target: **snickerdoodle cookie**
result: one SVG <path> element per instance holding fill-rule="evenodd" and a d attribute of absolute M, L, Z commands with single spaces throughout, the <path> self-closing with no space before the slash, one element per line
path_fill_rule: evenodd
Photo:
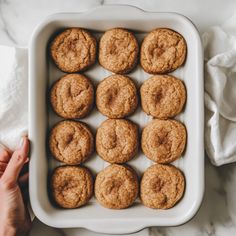
<path fill-rule="evenodd" d="M 185 148 L 186 142 L 186 135 L 187 137 L 185 126 L 181 122 L 174 120 L 162 120 L 154 119 L 144 128 L 142 133 L 141 142 L 142 149 L 145 155 L 150 159 L 155 162 L 160 163 L 169 163 L 179 158 L 183 152 Z"/>
<path fill-rule="evenodd" d="M 94 91 L 93 86 L 89 79 L 83 75 L 77 74 L 67 74 L 53 84 L 50 95 L 51 104 L 55 112 L 60 116 L 67 119 L 72 118 L 81 118 L 87 115 L 90 111 L 93 105 L 94 97 Z"/>
<path fill-rule="evenodd" d="M 52 58 L 60 70 L 70 73 L 77 72 L 87 69 L 90 66 L 95 63 L 96 58 L 96 54 L 97 44 L 96 40 L 87 30 L 80 28 L 70 28 L 65 30 L 56 36 L 52 42 L 50 46 L 50 50 Z"/>
<path fill-rule="evenodd" d="M 96 96 L 96 102 L 98 110 L 104 115 L 110 118 L 122 118 L 129 115 L 134 112 L 137 107 L 138 103 L 138 99 L 136 87 L 132 80 L 129 77 L 121 75 L 111 75 L 103 80 L 97 87 Z"/>
<path fill-rule="evenodd" d="M 60 161 L 70 165 L 74 165 L 79 164 L 83 162 L 92 154 L 94 146 L 94 142 L 92 133 L 86 125 L 80 122 L 70 121 L 62 121 L 55 125 L 51 131 L 49 139 L 49 147 L 52 154 L 56 159 Z"/>
<path fill-rule="evenodd" d="M 93 180 L 92 176 L 90 172 L 87 168 L 83 167 L 75 166 L 60 166 L 55 169 L 51 179 L 51 183 L 52 195 L 54 200 L 60 207 L 67 208 L 77 208 L 85 204 L 89 201 L 93 194 Z"/>
<path fill-rule="evenodd" d="M 173 166 L 169 165 L 155 164 L 148 168 L 143 175 L 141 182 L 140 189 L 140 195 L 142 203 L 146 206 L 151 208 L 158 209 L 167 209 L 173 207 L 182 197 L 184 192 L 185 186 L 185 180 L 184 176 L 180 170 Z"/>
<path fill-rule="evenodd" d="M 137 197 L 139 190 L 138 179 L 136 174 L 134 170 L 130 167 L 122 165 L 112 164 L 100 172 L 98 174 L 95 181 L 95 195 L 99 203 L 103 206 L 107 208 L 114 209 L 123 209 L 131 206 Z"/>
<path fill-rule="evenodd" d="M 129 31 L 125 29 L 119 28 L 115 28 L 109 30 L 105 32 L 101 38 L 99 45 L 99 63 L 106 69 L 115 73 L 120 74 L 124 74 L 129 72 L 133 69 L 137 62 L 138 55 L 139 49 L 138 43 L 134 35 Z"/>
<path fill-rule="evenodd" d="M 186 42 L 182 35 L 172 30 L 164 28 L 160 28 L 152 31 L 145 37 L 141 45 L 140 60 L 142 68 L 148 73 L 155 74 L 160 74 L 167 73 L 176 69 L 181 66 L 184 62 L 186 57 L 187 47 Z"/>
<path fill-rule="evenodd" d="M 110 163 L 123 163 L 128 161 L 133 158 L 136 153 L 138 149 L 138 127 L 133 122 L 123 119 L 108 119 L 101 124 L 97 130 L 96 139 L 96 149 L 98 154 L 106 161 Z"/>
<path fill-rule="evenodd" d="M 154 117 L 162 119 L 173 117 L 180 113 L 182 110 L 186 100 L 186 90 L 184 84 L 181 80 L 174 77 L 170 75 L 155 75 L 150 78 L 144 82 L 140 89 L 142 109 L 143 109 L 145 113 Z"/>

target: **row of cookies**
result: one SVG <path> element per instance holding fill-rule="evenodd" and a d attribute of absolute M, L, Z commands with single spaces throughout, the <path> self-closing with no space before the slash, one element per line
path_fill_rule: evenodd
<path fill-rule="evenodd" d="M 146 170 L 143 175 L 140 182 L 140 187 L 136 171 L 129 166 L 125 165 L 112 164 L 97 174 L 94 185 L 92 173 L 87 168 L 79 166 L 60 166 L 55 169 L 51 179 L 52 197 L 57 205 L 64 208 L 77 208 L 84 205 L 90 201 L 94 191 L 97 201 L 104 207 L 111 209 L 122 209 L 130 207 L 139 195 L 142 203 L 146 206 L 155 209 L 168 209 L 172 207 L 180 200 L 183 195 L 185 187 L 185 180 L 181 171 L 172 165 L 167 165 L 157 164 L 153 165 Z"/>
<path fill-rule="evenodd" d="M 162 74 L 170 72 L 176 69 L 182 65 L 186 58 L 187 48 L 186 43 L 182 35 L 170 29 L 161 28 L 157 28 L 146 35 L 142 43 L 140 51 L 140 63 L 142 67 L 147 73 L 156 74 Z M 88 30 L 80 28 L 70 28 L 59 33 L 52 41 L 50 47 L 50 53 L 53 60 L 59 69 L 65 72 L 70 73 L 83 71 L 87 69 L 95 63 L 97 55 L 97 42 L 95 37 Z M 128 30 L 121 28 L 115 28 L 107 31 L 103 34 L 99 42 L 99 46 L 98 59 L 101 66 L 110 71 L 117 74 L 124 74 L 128 73 L 134 68 L 137 63 L 139 54 L 139 47 L 138 42 L 133 33 Z"/>
<path fill-rule="evenodd" d="M 144 112 L 156 118 L 163 119 L 174 117 L 182 111 L 186 100 L 186 90 L 183 82 L 171 75 L 155 75 L 145 81 L 140 88 L 141 102 L 142 108 Z M 94 89 L 90 79 L 81 74 L 67 74 L 55 82 L 51 88 L 50 97 L 51 103 L 54 110 L 61 117 L 68 119 L 72 119 L 85 117 L 92 109 L 94 101 Z M 120 75 L 111 75 L 100 82 L 96 91 L 96 104 L 99 111 L 104 115 L 110 118 L 122 118 L 131 114 L 136 110 L 138 103 L 138 93 L 135 84 L 128 76 Z"/>
<path fill-rule="evenodd" d="M 157 163 L 169 163 L 179 159 L 185 148 L 186 142 L 186 131 L 185 127 L 181 122 L 174 120 L 164 120 L 154 119 L 142 130 L 141 141 L 141 148 L 146 157 Z M 136 154 L 139 147 L 138 126 L 129 120 L 123 119 L 107 119 L 98 127 L 96 135 L 96 150 L 99 156 L 104 160 L 110 163 L 124 163 L 132 159 Z M 49 148 L 54 158 L 66 164 L 73 165 L 77 165 L 83 163 L 90 157 L 94 150 L 94 140 L 93 135 L 88 126 L 81 122 L 71 121 L 62 121 L 55 125 L 51 131 L 49 138 Z"/>

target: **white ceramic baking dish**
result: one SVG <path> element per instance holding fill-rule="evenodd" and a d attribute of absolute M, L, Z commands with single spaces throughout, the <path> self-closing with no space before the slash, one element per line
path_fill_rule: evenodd
<path fill-rule="evenodd" d="M 30 197 L 33 210 L 36 216 L 45 224 L 56 227 L 81 227 L 98 232 L 119 234 L 135 232 L 149 226 L 172 226 L 182 224 L 192 218 L 197 211 L 201 203 L 204 190 L 204 140 L 203 136 L 204 124 L 203 85 L 203 56 L 200 38 L 196 29 L 189 19 L 183 16 L 175 13 L 146 12 L 137 8 L 129 6 L 117 6 L 107 5 L 81 13 L 63 13 L 50 16 L 38 26 L 33 35 L 30 46 L 29 57 L 29 135 L 31 142 L 30 181 Z M 48 196 L 48 173 L 59 163 L 51 157 L 47 150 L 47 133 L 51 126 L 60 119 L 53 113 L 47 103 L 47 92 L 50 85 L 63 74 L 53 65 L 47 52 L 48 42 L 52 35 L 59 30 L 70 27 L 83 27 L 89 29 L 98 37 L 107 29 L 115 27 L 123 27 L 133 30 L 139 41 L 150 31 L 155 28 L 162 27 L 170 28 L 182 34 L 187 42 L 188 52 L 186 62 L 184 66 L 172 73 L 184 81 L 187 89 L 187 102 L 184 112 L 176 118 L 186 125 L 188 133 L 186 150 L 182 158 L 173 163 L 184 172 L 186 179 L 186 190 L 183 198 L 174 208 L 167 210 L 155 210 L 144 207 L 138 198 L 133 207 L 122 210 L 114 210 L 106 209 L 99 205 L 94 198 L 86 206 L 76 209 L 66 210 L 57 208 L 52 205 Z M 97 64 L 85 73 L 95 85 L 102 79 L 111 73 L 102 68 Z M 152 164 L 141 152 L 129 164 L 135 168 L 140 176 L 146 168 Z M 95 154 L 85 164 L 95 174 L 107 164 Z M 94 131 L 105 118 L 95 110 L 83 121 L 90 125 Z M 129 76 L 140 86 L 142 82 L 150 76 L 138 66 Z M 151 118 L 145 115 L 140 108 L 129 118 L 139 124 L 141 129 Z"/>

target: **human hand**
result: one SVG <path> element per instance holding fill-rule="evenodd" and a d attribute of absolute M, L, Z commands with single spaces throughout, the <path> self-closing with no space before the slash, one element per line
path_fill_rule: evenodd
<path fill-rule="evenodd" d="M 22 142 L 21 146 L 15 151 L 13 153 L 7 150 L 0 151 L 0 236 L 25 235 L 27 235 L 31 227 L 31 222 L 28 211 L 26 206 L 28 198 L 28 172 L 24 173 L 23 168 L 24 170 L 29 160 L 28 156 L 29 152 L 29 141 L 27 137 L 22 138 Z"/>

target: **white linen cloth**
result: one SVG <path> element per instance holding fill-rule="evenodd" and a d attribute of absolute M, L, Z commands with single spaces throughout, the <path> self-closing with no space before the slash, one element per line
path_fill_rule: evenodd
<path fill-rule="evenodd" d="M 212 27 L 208 32 L 204 33 L 202 37 L 205 50 L 205 119 L 205 145 L 206 151 L 212 163 L 218 166 L 236 161 L 236 15 L 235 15 L 223 24 L 224 25 Z"/>
<path fill-rule="evenodd" d="M 28 56 L 27 49 L 21 48 L 17 48 L 4 46 L 0 46 L 0 143 L 6 146 L 10 149 L 14 150 L 18 145 L 20 141 L 21 136 L 27 134 L 28 116 Z"/>

